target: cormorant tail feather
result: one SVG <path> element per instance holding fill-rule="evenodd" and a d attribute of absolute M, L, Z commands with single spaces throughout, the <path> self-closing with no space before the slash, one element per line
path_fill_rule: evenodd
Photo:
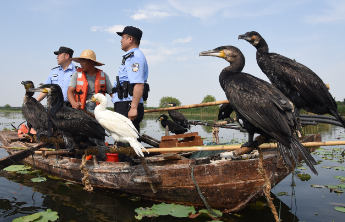
<path fill-rule="evenodd" d="M 291 144 L 293 149 L 300 152 L 304 160 L 308 166 L 312 171 L 315 175 L 318 175 L 318 173 L 314 167 L 313 165 L 316 165 L 317 163 L 313 157 L 312 157 L 310 153 L 300 142 L 296 137 L 292 137 L 292 144 Z"/>
<path fill-rule="evenodd" d="M 342 117 L 337 111 L 333 110 L 331 110 L 332 115 L 341 123 L 344 128 L 345 128 L 345 121 Z"/>

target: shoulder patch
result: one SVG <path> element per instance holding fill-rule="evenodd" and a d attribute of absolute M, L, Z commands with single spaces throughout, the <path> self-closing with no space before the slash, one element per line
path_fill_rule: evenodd
<path fill-rule="evenodd" d="M 139 63 L 134 63 L 134 65 L 133 63 L 131 67 L 133 72 L 135 72 L 139 71 Z"/>
<path fill-rule="evenodd" d="M 52 68 L 51 70 L 61 67 L 59 66 Z"/>

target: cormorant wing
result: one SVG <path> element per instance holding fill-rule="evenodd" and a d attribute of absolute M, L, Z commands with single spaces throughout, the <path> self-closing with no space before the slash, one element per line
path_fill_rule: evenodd
<path fill-rule="evenodd" d="M 281 55 L 274 53 L 269 53 L 270 59 L 273 64 L 275 74 L 276 74 L 286 82 L 290 83 L 292 87 L 294 87 L 307 102 L 311 104 L 320 103 L 325 104 L 330 107 L 336 107 L 336 104 L 332 96 L 329 92 L 325 84 L 320 77 L 307 67 L 295 61 Z"/>
<path fill-rule="evenodd" d="M 108 111 L 110 110 L 105 110 L 100 113 L 100 115 L 97 115 L 99 123 L 107 130 L 111 132 L 115 133 L 121 137 L 129 137 L 138 138 L 139 133 L 133 124 L 129 119 L 122 115 L 116 112 Z"/>
<path fill-rule="evenodd" d="M 80 110 L 67 107 L 63 106 L 58 109 L 55 113 L 55 118 L 51 120 L 53 120 L 53 122 L 58 129 L 64 132 L 66 132 L 74 136 L 83 136 L 95 138 L 99 139 L 104 140 L 106 135 L 104 128 L 93 118 L 87 114 Z"/>
<path fill-rule="evenodd" d="M 31 98 L 27 98 L 27 100 L 22 109 L 23 114 L 28 123 L 36 130 L 40 129 L 44 129 L 47 130 L 48 128 L 48 116 L 47 111 L 42 104 L 38 102 L 35 98 L 29 97 Z"/>
<path fill-rule="evenodd" d="M 270 84 L 260 79 L 245 73 L 241 73 L 235 77 L 232 76 L 230 82 L 229 80 L 224 83 L 225 88 L 224 90 L 230 103 L 235 109 L 236 112 L 238 112 L 252 124 L 261 129 L 271 136 L 284 144 L 289 144 L 285 137 L 291 138 L 292 133 L 291 128 L 294 124 L 293 119 L 293 115 L 291 114 L 292 106 L 290 105 L 288 100 L 280 91 Z"/>
<path fill-rule="evenodd" d="M 181 113 L 175 110 L 172 110 L 168 111 L 168 113 L 170 117 L 173 121 L 179 125 L 184 126 L 182 127 L 188 128 L 188 119 Z"/>

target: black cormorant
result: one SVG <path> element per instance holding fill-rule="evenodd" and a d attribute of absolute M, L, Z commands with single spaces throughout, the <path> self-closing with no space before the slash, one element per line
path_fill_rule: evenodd
<path fill-rule="evenodd" d="M 34 87 L 34 85 L 32 81 L 22 81 L 21 84 L 24 85 L 25 89 L 26 89 L 26 93 L 23 100 L 22 112 L 27 122 L 28 128 L 29 128 L 28 133 L 30 136 L 30 131 L 33 127 L 36 132 L 36 138 L 39 143 L 41 135 L 45 135 L 49 136 L 51 135 L 48 131 L 48 116 L 47 111 L 42 104 L 32 97 L 35 93 L 28 90 L 35 88 Z"/>
<path fill-rule="evenodd" d="M 57 129 L 59 133 L 63 135 L 64 140 L 65 144 L 69 150 L 76 148 L 76 143 L 83 141 L 90 141 L 95 144 L 98 148 L 101 158 L 107 159 L 105 154 L 108 150 L 108 148 L 105 144 L 105 138 L 106 134 L 104 128 L 93 118 L 91 116 L 80 110 L 71 108 L 63 105 L 64 101 L 62 91 L 59 85 L 55 84 L 44 84 L 35 90 L 41 91 L 49 95 L 48 100 L 48 112 L 51 118 L 53 123 Z"/>
<path fill-rule="evenodd" d="M 233 109 L 229 103 L 227 104 L 222 104 L 220 108 L 219 107 L 218 120 L 223 120 L 227 118 L 230 118 L 230 116 L 233 111 Z"/>
<path fill-rule="evenodd" d="M 170 117 L 174 122 L 183 127 L 186 128 L 190 129 L 190 124 L 188 123 L 188 119 L 181 113 L 176 110 L 169 110 L 168 113 Z M 177 106 L 176 105 L 176 103 L 172 102 L 173 103 L 169 103 L 167 104 L 173 107 Z"/>
<path fill-rule="evenodd" d="M 169 131 L 176 134 L 183 134 L 188 131 L 187 130 L 187 129 L 179 125 L 172 121 L 168 120 L 168 117 L 164 114 L 163 114 L 156 120 L 160 120 L 161 121 L 161 125 L 165 128 L 167 126 L 169 127 Z"/>
<path fill-rule="evenodd" d="M 274 139 L 278 141 L 278 146 L 280 153 L 286 164 L 291 165 L 290 159 L 285 157 L 293 158 L 295 163 L 299 163 L 297 153 L 300 152 L 307 165 L 316 175 L 317 173 L 313 165 L 317 163 L 309 152 L 299 141 L 293 134 L 296 127 L 297 123 L 292 113 L 292 107 L 285 96 L 277 89 L 267 82 L 246 73 L 241 72 L 245 64 L 245 58 L 239 49 L 233 46 L 223 46 L 209 51 L 201 52 L 199 56 L 214 56 L 222 58 L 231 63 L 229 67 L 224 68 L 219 76 L 220 84 L 226 95 L 233 109 L 237 114 L 237 121 L 249 132 L 249 140 L 244 146 L 258 146 L 253 140 L 254 133 L 258 133 L 264 136 L 268 139 Z"/>
<path fill-rule="evenodd" d="M 345 121 L 339 114 L 337 110 L 337 104 L 327 88 L 327 87 L 320 77 L 307 67 L 295 61 L 281 55 L 274 53 L 269 53 L 269 49 L 266 42 L 259 33 L 252 31 L 253 32 L 248 32 L 243 35 L 239 35 L 238 39 L 243 39 L 247 41 L 257 49 L 256 58 L 259 66 L 269 79 L 273 85 L 279 89 L 282 93 L 292 101 L 295 106 L 295 116 L 298 117 L 301 109 L 317 114 L 328 114 L 333 115 L 345 128 Z"/>

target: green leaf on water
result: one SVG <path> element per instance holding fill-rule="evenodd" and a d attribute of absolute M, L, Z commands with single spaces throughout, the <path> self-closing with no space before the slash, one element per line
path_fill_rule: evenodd
<path fill-rule="evenodd" d="M 52 179 L 59 180 L 62 178 L 55 176 L 48 174 L 47 175 L 48 177 Z"/>
<path fill-rule="evenodd" d="M 301 170 L 306 170 L 308 168 L 304 167 L 296 167 Z"/>
<path fill-rule="evenodd" d="M 47 209 L 47 211 L 37 212 L 42 216 L 39 219 L 34 221 L 35 222 L 44 222 L 55 221 L 59 218 L 58 213 L 58 212 L 50 210 L 52 209 Z"/>
<path fill-rule="evenodd" d="M 329 166 L 321 166 L 322 168 L 331 169 L 333 167 Z"/>
<path fill-rule="evenodd" d="M 337 189 L 337 186 L 333 185 L 325 185 L 325 187 L 332 189 Z"/>
<path fill-rule="evenodd" d="M 334 188 L 333 192 L 339 194 L 344 193 L 344 191 L 343 190 L 335 189 Z"/>
<path fill-rule="evenodd" d="M 345 180 L 345 177 L 343 176 L 335 176 L 336 179 Z"/>
<path fill-rule="evenodd" d="M 152 212 L 152 208 L 145 208 L 142 207 L 135 209 L 135 211 L 138 215 L 145 216 L 152 216 L 156 215 Z"/>
<path fill-rule="evenodd" d="M 336 209 L 337 211 L 345 213 L 345 207 L 335 207 L 335 211 Z"/>
<path fill-rule="evenodd" d="M 15 173 L 22 174 L 29 174 L 30 172 L 31 171 L 23 170 L 22 171 L 18 171 Z"/>
<path fill-rule="evenodd" d="M 3 169 L 3 170 L 11 172 L 20 171 L 24 170 L 31 169 L 31 167 L 23 165 L 12 165 L 10 166 Z"/>
<path fill-rule="evenodd" d="M 339 170 L 345 171 L 345 167 L 341 166 L 339 167 L 334 167 L 334 169 Z"/>
<path fill-rule="evenodd" d="M 206 209 L 201 209 L 203 210 L 199 210 L 198 213 L 203 213 L 208 215 L 212 215 L 210 216 L 214 217 L 216 216 L 212 214 Z M 212 209 L 218 216 L 219 217 L 220 217 L 224 214 L 222 212 L 218 210 Z"/>
<path fill-rule="evenodd" d="M 287 195 L 288 197 L 288 192 L 280 192 L 276 194 L 278 195 L 276 196 L 280 196 Z"/>
<path fill-rule="evenodd" d="M 31 181 L 34 182 L 43 182 L 47 180 L 45 177 L 41 177 L 39 178 L 32 178 Z"/>
<path fill-rule="evenodd" d="M 337 184 L 338 187 L 344 189 L 345 189 L 345 184 Z"/>
<path fill-rule="evenodd" d="M 162 203 L 157 205 L 154 204 L 152 208 L 152 212 L 155 214 L 160 215 L 170 215 L 176 217 L 188 217 L 189 213 L 195 214 L 195 208 L 192 206 L 183 206 L 181 205 L 169 204 Z"/>
<path fill-rule="evenodd" d="M 31 222 L 37 219 L 41 216 L 39 213 L 37 213 L 29 215 L 14 219 L 12 222 Z"/>

